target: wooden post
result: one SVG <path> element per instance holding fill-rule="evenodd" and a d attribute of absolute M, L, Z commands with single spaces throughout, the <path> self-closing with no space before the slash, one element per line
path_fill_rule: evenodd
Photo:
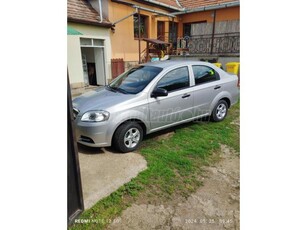
<path fill-rule="evenodd" d="M 150 42 L 146 41 L 146 62 L 150 61 L 149 60 L 149 43 Z"/>
<path fill-rule="evenodd" d="M 140 16 L 140 9 L 138 9 L 138 41 L 139 57 L 139 64 L 141 64 L 141 31 Z"/>
<path fill-rule="evenodd" d="M 211 50 L 210 54 L 214 53 L 213 52 L 213 46 L 214 40 L 215 28 L 216 14 L 216 10 L 214 10 L 213 23 L 212 33 L 211 46 Z"/>

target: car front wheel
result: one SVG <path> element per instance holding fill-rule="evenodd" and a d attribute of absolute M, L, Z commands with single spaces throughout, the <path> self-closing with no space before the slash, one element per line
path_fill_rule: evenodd
<path fill-rule="evenodd" d="M 133 151 L 138 148 L 139 145 L 143 138 L 143 130 L 141 126 L 136 122 L 127 122 L 118 127 L 114 135 L 113 142 L 114 147 L 121 152 L 125 153 Z"/>
<path fill-rule="evenodd" d="M 222 100 L 220 100 L 214 108 L 212 112 L 211 119 L 216 122 L 222 121 L 226 117 L 228 110 L 228 105 L 226 101 Z"/>

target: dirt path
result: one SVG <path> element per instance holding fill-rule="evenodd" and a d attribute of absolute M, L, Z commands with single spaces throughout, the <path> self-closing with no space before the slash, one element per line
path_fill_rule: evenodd
<path fill-rule="evenodd" d="M 201 229 L 209 230 L 240 229 L 239 223 L 240 219 L 239 203 L 240 197 L 240 176 L 239 155 L 234 151 L 222 144 L 220 156 L 221 160 L 213 166 L 203 166 L 206 177 L 202 178 L 203 182 L 203 186 L 199 188 L 196 192 L 186 199 L 178 198 L 178 202 L 172 202 L 168 204 L 158 206 L 149 204 L 134 204 L 123 212 L 119 220 L 108 227 L 108 229 L 115 230 L 125 230 L 163 229 L 168 230 Z"/>

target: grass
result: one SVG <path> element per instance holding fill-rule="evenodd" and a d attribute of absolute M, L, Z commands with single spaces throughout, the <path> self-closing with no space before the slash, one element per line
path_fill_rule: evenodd
<path fill-rule="evenodd" d="M 148 164 L 148 168 L 128 183 L 124 185 L 107 197 L 101 200 L 90 209 L 87 210 L 78 218 L 88 223 L 76 224 L 70 227 L 71 230 L 90 229 L 103 229 L 118 216 L 128 207 L 140 197 L 148 203 L 157 200 L 165 201 L 170 200 L 176 196 L 187 197 L 193 192 L 202 184 L 199 178 L 203 175 L 202 166 L 209 164 L 219 159 L 212 153 L 220 151 L 220 144 L 225 144 L 239 152 L 239 126 L 232 123 L 239 120 L 239 116 L 240 104 L 238 103 L 230 109 L 227 118 L 222 122 L 195 122 L 187 124 L 174 128 L 175 134 L 168 139 L 157 140 L 154 138 L 157 134 L 149 136 L 143 143 L 140 149 L 140 153 L 144 156 Z"/>

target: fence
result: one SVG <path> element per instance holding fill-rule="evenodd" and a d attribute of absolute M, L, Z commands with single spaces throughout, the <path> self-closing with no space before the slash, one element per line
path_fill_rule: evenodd
<path fill-rule="evenodd" d="M 111 63 L 112 75 L 112 79 L 116 78 L 118 76 L 125 71 L 124 62 L 122 58 L 117 58 L 119 59 L 111 59 Z"/>
<path fill-rule="evenodd" d="M 211 54 L 224 55 L 231 54 L 240 55 L 240 33 L 225 33 L 223 34 L 215 34 L 214 36 L 210 35 L 194 36 L 189 37 L 187 36 L 183 38 L 178 38 L 177 43 L 177 48 L 182 49 L 188 49 L 189 54 Z"/>

